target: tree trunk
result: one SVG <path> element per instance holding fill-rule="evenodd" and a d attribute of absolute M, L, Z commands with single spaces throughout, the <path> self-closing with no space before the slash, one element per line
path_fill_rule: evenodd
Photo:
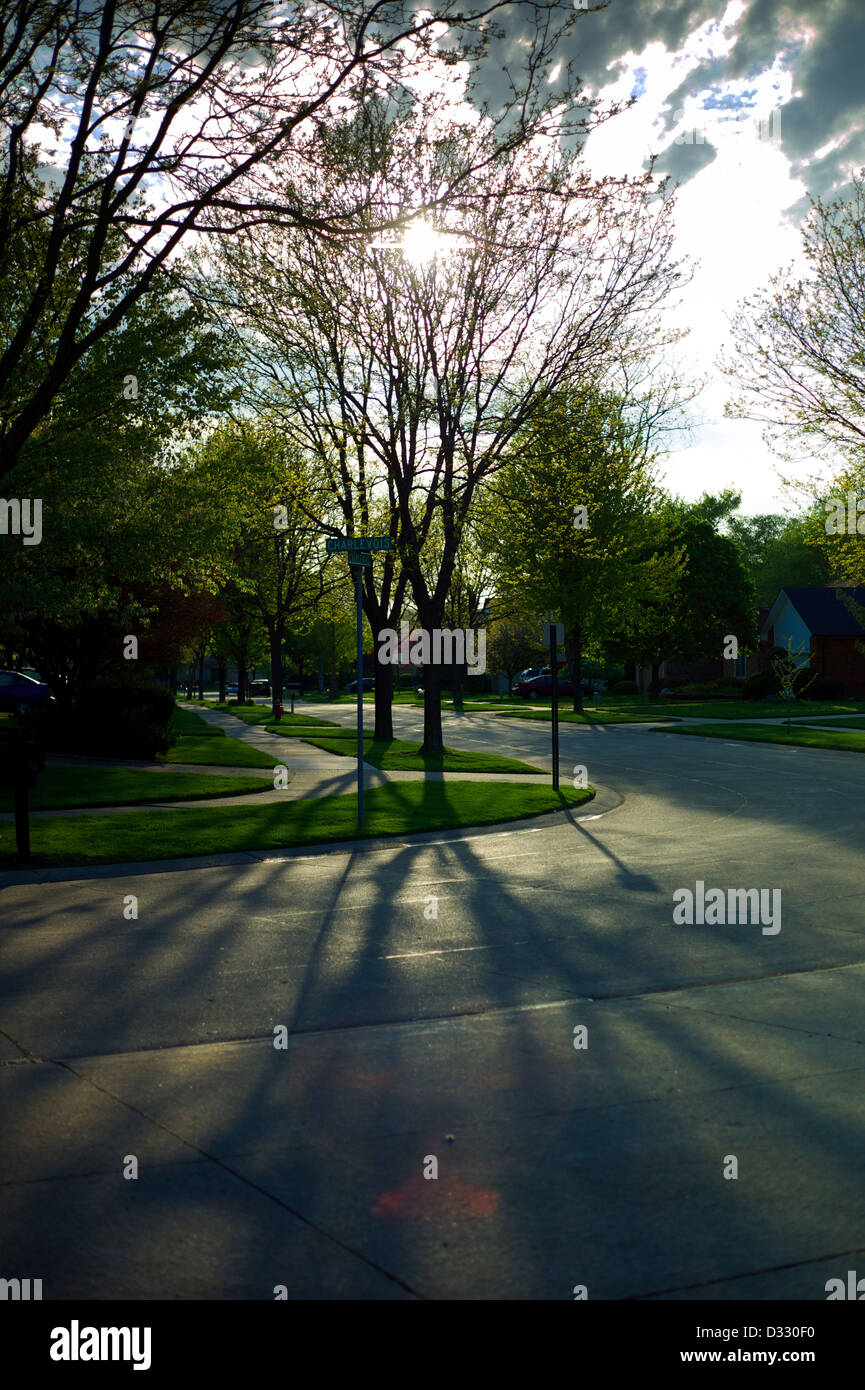
<path fill-rule="evenodd" d="M 660 670 L 663 660 L 652 661 L 651 672 L 650 689 L 650 694 L 657 696 L 661 687 Z"/>
<path fill-rule="evenodd" d="M 570 637 L 570 661 L 571 675 L 574 689 L 573 698 L 573 712 L 582 712 L 583 707 L 582 692 L 582 677 L 581 673 L 582 661 L 582 632 L 580 626 L 575 626 L 572 630 Z"/>
<path fill-rule="evenodd" d="M 283 667 L 282 644 L 283 632 L 281 624 L 276 624 L 269 631 L 269 641 L 271 664 L 271 698 L 275 713 L 275 704 L 282 701 L 283 681 Z"/>
<path fill-rule="evenodd" d="M 198 689 L 198 699 L 203 702 L 204 696 L 204 675 L 206 656 L 206 645 L 203 644 L 199 650 Z"/>
<path fill-rule="evenodd" d="M 324 689 L 324 660 L 323 655 L 319 655 L 318 682 L 318 687 L 319 693 L 323 693 Z"/>
<path fill-rule="evenodd" d="M 336 643 L 335 624 L 331 624 L 332 634 L 331 659 L 331 664 L 329 676 L 329 690 L 332 697 L 336 696 L 338 692 L 338 677 L 336 667 Z"/>
<path fill-rule="evenodd" d="M 462 710 L 462 689 L 465 671 L 464 665 L 455 662 L 452 668 L 452 675 L 451 680 L 453 703 L 454 708 Z"/>
<path fill-rule="evenodd" d="M 441 666 L 432 664 L 423 667 L 424 691 L 424 739 L 420 752 L 425 755 L 442 756 L 444 749 L 441 716 Z"/>
<path fill-rule="evenodd" d="M 241 704 L 245 701 L 247 688 L 247 671 L 246 660 L 245 656 L 238 662 L 238 691 L 237 695 L 238 703 Z"/>
<path fill-rule="evenodd" d="M 226 698 L 226 682 L 227 664 L 225 659 L 220 656 L 218 666 L 219 696 L 219 703 L 224 703 Z"/>
<path fill-rule="evenodd" d="M 375 707 L 374 738 L 376 742 L 388 742 L 394 740 L 392 710 L 394 679 L 394 666 L 390 663 L 377 663 L 375 675 L 374 700 Z"/>

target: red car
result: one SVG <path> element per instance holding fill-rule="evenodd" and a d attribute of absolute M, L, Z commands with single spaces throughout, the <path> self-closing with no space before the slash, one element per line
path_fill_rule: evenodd
<path fill-rule="evenodd" d="M 552 695 L 552 674 L 545 674 L 517 683 L 514 693 L 522 698 L 536 699 L 543 696 L 548 697 Z M 568 678 L 560 675 L 558 679 L 558 695 L 563 696 L 572 696 L 574 692 L 573 682 Z"/>

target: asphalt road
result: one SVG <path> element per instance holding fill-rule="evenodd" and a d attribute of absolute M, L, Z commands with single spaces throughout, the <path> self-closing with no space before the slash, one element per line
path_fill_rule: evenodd
<path fill-rule="evenodd" d="M 271 1298 L 279 1285 L 293 1298 L 570 1299 L 577 1284 L 592 1298 L 825 1299 L 825 1280 L 865 1268 L 864 1049 L 865 758 L 845 753 L 679 738 L 636 726 L 561 727 L 562 773 L 584 763 L 590 781 L 625 798 L 597 820 L 563 818 L 490 833 L 430 835 L 390 846 L 262 854 L 259 862 L 84 877 L 3 887 L 0 939 L 0 1276 L 43 1278 L 45 1298 Z M 708 887 L 781 890 L 781 931 L 765 935 L 758 924 L 676 925 L 673 893 L 701 881 Z M 549 726 L 486 715 L 446 715 L 446 742 L 548 764 Z M 414 737 L 421 724 L 417 710 L 396 707 L 396 735 Z M 138 920 L 123 918 L 128 894 L 138 898 Z"/>

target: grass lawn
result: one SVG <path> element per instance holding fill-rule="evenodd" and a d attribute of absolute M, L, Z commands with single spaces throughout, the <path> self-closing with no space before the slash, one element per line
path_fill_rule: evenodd
<path fill-rule="evenodd" d="M 421 756 L 416 742 L 399 740 L 376 742 L 371 738 L 364 738 L 364 761 L 383 770 L 420 770 L 470 772 L 507 772 L 533 774 L 542 773 L 543 769 L 517 760 L 480 752 L 446 749 L 443 757 Z M 305 741 L 328 752 L 350 757 L 357 756 L 357 732 L 339 738 L 323 737 L 307 737 Z"/>
<path fill-rule="evenodd" d="M 275 734 L 282 737 L 303 739 L 308 741 L 315 737 L 341 738 L 343 734 L 338 734 L 333 731 L 343 726 L 334 725 L 333 721 L 324 721 L 320 724 L 314 723 L 300 726 L 292 725 L 286 726 L 283 720 L 278 723 L 269 723 L 263 726 L 267 732 Z M 344 728 L 345 737 L 350 736 L 356 740 L 356 732 Z"/>
<path fill-rule="evenodd" d="M 166 753 L 158 758 L 159 763 L 184 763 L 217 766 L 246 767 L 273 767 L 277 760 L 269 754 L 237 739 L 228 737 L 219 740 L 206 737 L 198 738 L 183 736 Z"/>
<path fill-rule="evenodd" d="M 205 700 L 206 707 L 237 717 L 248 725 L 270 724 L 274 723 L 271 704 L 252 706 L 233 706 Z M 286 710 L 279 724 L 289 726 L 335 726 L 333 721 L 300 714 L 292 714 Z"/>
<path fill-rule="evenodd" d="M 220 729 L 207 723 L 197 714 L 189 710 L 176 706 L 172 716 L 171 726 L 180 736 L 191 736 L 196 738 L 207 737 L 225 738 L 224 732 Z"/>
<path fill-rule="evenodd" d="M 559 723 L 590 724 L 605 724 L 650 722 L 654 723 L 670 721 L 676 718 L 668 713 L 654 714 L 590 706 L 582 712 L 574 712 L 568 700 L 565 707 L 559 705 Z M 529 707 L 521 707 L 509 709 L 490 706 L 492 711 L 505 717 L 544 721 L 550 723 L 552 719 L 552 709 L 549 701 L 546 706 L 536 707 L 536 701 Z"/>
<path fill-rule="evenodd" d="M 219 807 L 69 818 L 48 818 L 31 822 L 32 866 L 39 867 L 146 861 L 234 851 L 275 849 L 358 838 L 356 795 L 350 795 L 241 807 Z M 455 784 L 415 782 L 370 789 L 366 794 L 363 838 L 484 825 L 576 807 L 594 795 L 593 789 L 553 788 L 512 784 Z M 14 822 L 0 822 L 0 867 L 15 867 Z"/>
<path fill-rule="evenodd" d="M 682 726 L 656 731 L 673 734 L 732 739 L 746 741 L 791 745 L 815 748 L 839 749 L 865 752 L 865 735 L 841 730 L 819 729 L 797 726 L 788 730 L 783 727 L 742 723 L 733 725 L 713 724 L 694 726 Z"/>
<path fill-rule="evenodd" d="M 35 787 L 30 789 L 30 806 L 33 811 L 88 806 L 112 806 L 160 800 L 198 799 L 271 790 L 272 784 L 268 779 L 173 772 L 157 773 L 126 769 L 63 766 L 47 768 L 37 776 Z M 0 790 L 0 811 L 13 811 L 12 790 Z"/>
<path fill-rule="evenodd" d="M 865 730 L 865 716 L 854 716 L 847 718 L 832 719 L 831 729 L 852 729 Z M 804 727 L 808 727 L 812 722 L 810 716 L 808 721 L 797 721 L 800 725 L 804 724 Z"/>
<path fill-rule="evenodd" d="M 787 702 L 780 700 L 754 701 L 743 700 L 669 701 L 641 706 L 633 703 L 633 709 L 644 709 L 677 717 L 690 716 L 714 719 L 748 720 L 778 718 L 786 718 L 789 708 Z M 855 711 L 848 702 L 818 702 L 796 702 L 794 708 L 808 718 L 825 714 L 849 714 Z"/>

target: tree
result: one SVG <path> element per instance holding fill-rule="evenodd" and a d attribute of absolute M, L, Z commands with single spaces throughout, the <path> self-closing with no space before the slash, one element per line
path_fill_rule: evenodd
<path fill-rule="evenodd" d="M 504 614 L 496 618 L 494 605 L 491 629 L 487 647 L 488 666 L 504 673 L 507 678 L 509 693 L 516 674 L 538 660 L 539 655 L 543 650 L 540 642 L 541 619 L 516 612 Z"/>
<path fill-rule="evenodd" d="M 772 278 L 768 289 L 744 301 L 731 322 L 736 346 L 732 361 L 721 365 L 735 386 L 726 413 L 764 422 L 767 438 L 786 457 L 800 444 L 810 453 L 860 455 L 865 441 L 865 284 L 861 275 L 865 250 L 865 169 L 853 176 L 850 196 L 827 202 L 814 198 L 801 236 L 808 270 L 800 277 L 791 266 Z"/>
<path fill-rule="evenodd" d="M 80 360 L 27 445 L 9 479 L 21 495 L 39 499 L 44 513 L 43 535 L 38 546 L 5 539 L 0 577 L 0 605 L 8 638 L 51 678 L 61 696 L 100 666 L 109 670 L 122 660 L 121 639 L 126 633 L 142 637 L 166 590 L 212 594 L 213 542 L 218 523 L 210 495 L 193 524 L 187 472 L 173 454 L 173 442 L 229 403 L 232 394 L 225 377 L 228 345 L 202 313 L 159 281 L 152 292 L 138 301 L 112 338 L 100 341 Z M 149 363 L 139 396 L 125 400 L 121 392 L 125 374 L 139 369 L 143 356 Z M 0 306 L 7 302 L 8 285 L 0 286 Z"/>
<path fill-rule="evenodd" d="M 329 133 L 336 156 L 324 165 L 320 179 L 333 182 L 337 170 L 346 206 L 371 201 L 392 219 L 400 206 L 431 204 L 438 188 L 455 184 L 458 170 L 484 170 L 461 178 L 459 198 L 434 221 L 418 227 L 419 255 L 376 238 L 371 220 L 366 243 L 345 251 L 300 228 L 280 238 L 254 230 L 216 247 L 211 283 L 198 286 L 236 325 L 266 407 L 290 419 L 325 474 L 348 531 L 365 530 L 378 515 L 394 549 L 384 560 L 380 598 L 366 579 L 364 603 L 373 634 L 397 625 L 408 584 L 420 624 L 428 632 L 441 627 L 476 489 L 503 463 L 514 440 L 560 386 L 578 377 L 593 381 L 618 364 L 642 361 L 657 331 L 653 311 L 680 276 L 670 261 L 670 209 L 651 179 L 592 182 L 579 156 L 546 139 L 502 154 L 485 128 L 452 121 L 431 133 L 414 113 L 396 113 L 383 102 L 369 102 L 356 119 Z M 441 668 L 432 663 L 424 671 L 424 752 L 441 752 Z"/>
<path fill-rule="evenodd" d="M 199 451 L 194 464 L 202 498 L 220 497 L 225 527 L 224 541 L 231 553 L 235 610 L 241 608 L 246 594 L 249 609 L 266 633 L 271 665 L 271 683 L 274 703 L 281 698 L 283 683 L 283 643 L 288 626 L 310 612 L 323 591 L 320 557 L 320 528 L 310 520 L 310 514 L 325 508 L 324 490 L 290 439 L 266 423 L 245 422 L 216 430 Z"/>
<path fill-rule="evenodd" d="M 514 440 L 512 461 L 504 467 L 491 488 L 497 504 L 487 522 L 487 538 L 494 557 L 499 595 L 564 624 L 567 658 L 574 691 L 573 709 L 582 709 L 582 660 L 589 643 L 601 644 L 613 618 L 634 603 L 637 588 L 647 583 L 652 563 L 641 555 L 647 515 L 656 495 L 642 434 L 629 423 L 621 400 L 586 389 L 568 389 L 552 395 L 546 407 Z"/>
<path fill-rule="evenodd" d="M 754 586 L 757 604 L 772 604 L 781 588 L 793 586 L 806 587 L 824 585 L 832 577 L 827 556 L 814 542 L 807 517 L 788 517 L 778 514 L 763 514 L 749 517 L 731 516 L 727 522 L 727 533 L 736 545 Z"/>
<path fill-rule="evenodd" d="M 424 105 L 427 118 L 435 117 L 435 72 L 466 81 L 459 59 L 473 72 L 498 35 L 492 19 L 511 7 L 503 2 L 463 6 L 455 0 L 436 0 L 423 10 L 377 0 L 365 3 L 245 0 L 10 0 L 0 15 L 0 278 L 6 278 L 30 258 L 17 313 L 0 335 L 0 393 L 5 419 L 0 444 L 0 478 L 9 471 L 79 359 L 115 328 L 172 263 L 190 234 L 268 224 L 300 226 L 323 238 L 351 239 L 370 204 L 334 206 L 326 195 L 307 196 L 307 175 L 318 167 L 321 133 L 373 90 L 389 90 Z M 506 149 L 519 142 L 562 97 L 543 81 L 558 41 L 575 23 L 574 8 L 560 0 L 520 6 L 527 42 L 505 77 L 510 90 L 495 93 L 497 141 Z M 48 336 L 52 347 L 34 376 L 34 345 Z M 276 181 L 273 168 L 281 161 L 288 176 Z M 46 129 L 57 146 L 43 149 Z"/>
<path fill-rule="evenodd" d="M 716 529 L 738 505 L 739 496 L 728 491 L 717 497 L 705 494 L 696 504 L 679 499 L 669 498 L 654 512 L 645 554 L 651 553 L 656 565 L 667 561 L 666 581 L 658 595 L 648 595 L 627 631 L 625 646 L 638 662 L 652 665 L 652 689 L 660 687 L 660 664 L 675 657 L 690 660 L 707 655 L 723 656 L 725 637 L 735 636 L 742 652 L 752 649 L 756 636 L 756 602 L 753 588 L 735 542 Z"/>

